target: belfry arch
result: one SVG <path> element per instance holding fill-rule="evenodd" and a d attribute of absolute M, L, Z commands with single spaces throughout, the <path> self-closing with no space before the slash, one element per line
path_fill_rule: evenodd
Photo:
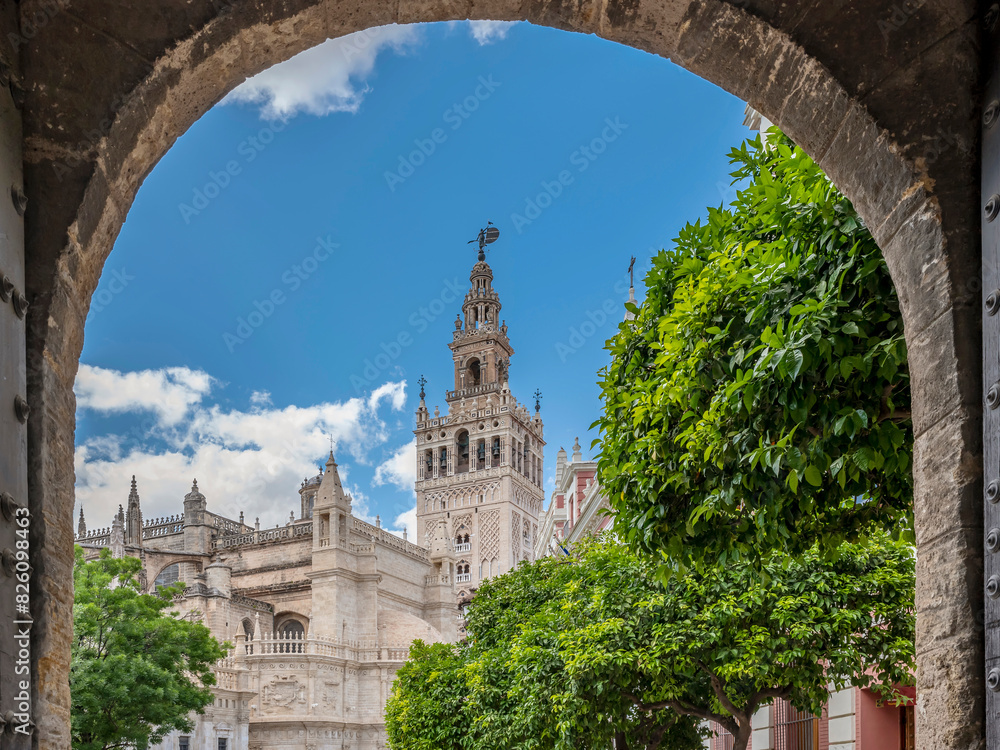
<path fill-rule="evenodd" d="M 993 29 L 973 2 L 926 3 L 900 21 L 887 0 L 781 3 L 767 0 L 612 0 L 585 2 L 302 0 L 161 0 L 116 7 L 113 18 L 97 0 L 71 0 L 49 13 L 39 0 L 23 0 L 2 22 L 20 29 L 20 44 L 9 50 L 15 96 L 22 97 L 25 221 L 26 358 L 28 502 L 33 513 L 34 589 L 39 595 L 35 614 L 33 694 L 37 747 L 68 748 L 72 543 L 74 390 L 88 306 L 106 260 L 142 181 L 179 136 L 243 79 L 328 39 L 385 24 L 467 19 L 519 20 L 597 36 L 662 56 L 748 101 L 811 154 L 857 207 L 884 252 L 900 297 L 912 367 L 918 555 L 918 735 L 920 748 L 977 748 L 983 733 L 985 691 L 982 634 L 982 480 L 978 143 L 980 61 L 975 46 Z"/>

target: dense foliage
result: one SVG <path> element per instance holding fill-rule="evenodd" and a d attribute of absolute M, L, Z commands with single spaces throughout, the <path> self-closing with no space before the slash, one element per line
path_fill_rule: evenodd
<path fill-rule="evenodd" d="M 743 186 L 731 208 L 710 210 L 706 222 L 686 225 L 671 249 L 658 253 L 646 278 L 647 298 L 609 343 L 613 361 L 602 374 L 603 415 L 596 424 L 602 431 L 598 473 L 618 516 L 617 527 L 636 549 L 661 554 L 674 565 L 712 563 L 779 550 L 800 553 L 819 540 L 833 549 L 841 539 L 856 539 L 875 524 L 910 537 L 912 433 L 907 355 L 898 300 L 882 255 L 857 213 L 807 155 L 778 133 L 763 148 L 759 138 L 732 151 L 733 179 Z"/>
<path fill-rule="evenodd" d="M 708 575 L 692 571 L 660 581 L 653 563 L 611 540 L 577 545 L 572 557 L 541 559 L 483 583 L 471 607 L 468 622 L 469 640 L 457 646 L 417 644 L 395 682 L 385 718 L 393 750 L 483 750 L 656 749 L 687 750 L 701 747 L 699 723 L 707 718 L 718 722 L 735 736 L 737 750 L 743 750 L 750 738 L 752 713 L 775 698 L 787 698 L 800 709 L 820 713 L 829 686 L 864 685 L 892 700 L 895 686 L 908 680 L 914 663 L 914 560 L 910 546 L 876 534 L 864 545 L 844 545 L 836 557 L 809 550 L 799 561 L 766 562 L 764 573 L 748 563 L 731 564 Z"/>
<path fill-rule="evenodd" d="M 211 667 L 226 654 L 229 644 L 220 644 L 203 624 L 182 618 L 170 611 L 177 586 L 162 589 L 155 594 L 143 594 L 138 579 L 143 563 L 134 557 L 113 558 L 108 550 L 103 550 L 100 558 L 86 563 L 81 548 L 77 547 L 74 571 L 74 633 L 70 679 L 72 703 L 72 745 L 75 750 L 108 750 L 112 748 L 143 748 L 159 742 L 172 730 L 190 731 L 193 727 L 190 712 L 201 713 L 213 699 L 210 687 L 216 682 Z"/>

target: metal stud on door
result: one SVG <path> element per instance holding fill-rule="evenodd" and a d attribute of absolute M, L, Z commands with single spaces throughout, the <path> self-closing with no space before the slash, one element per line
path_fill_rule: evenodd
<path fill-rule="evenodd" d="M 984 93 L 982 120 L 982 171 L 981 196 L 983 310 L 982 315 L 983 377 L 984 481 L 984 575 L 983 588 L 986 662 L 982 676 L 986 687 L 987 749 L 1000 750 L 1000 501 L 1000 374 L 1000 243 L 1000 112 L 1000 57 L 996 29 L 988 24 L 986 32 L 988 42 L 993 48 L 989 80 Z"/>

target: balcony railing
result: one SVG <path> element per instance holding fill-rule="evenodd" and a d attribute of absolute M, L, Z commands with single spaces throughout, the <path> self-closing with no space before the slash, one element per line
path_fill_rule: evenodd
<path fill-rule="evenodd" d="M 460 543 L 455 545 L 455 552 L 471 552 L 471 543 Z"/>
<path fill-rule="evenodd" d="M 455 578 L 457 583 L 470 582 L 472 578 L 470 574 L 457 574 Z"/>
<path fill-rule="evenodd" d="M 265 634 L 245 642 L 244 649 L 246 658 L 279 656 L 287 654 L 301 654 L 363 662 L 390 661 L 394 662 L 405 661 L 408 657 L 409 643 L 379 644 L 377 640 L 356 640 L 324 638 L 291 633 Z M 220 666 L 224 668 L 237 663 L 231 656 L 228 661 L 221 662 Z M 282 669 L 285 665 L 278 665 L 274 668 Z M 294 664 L 288 664 L 289 668 L 293 668 Z"/>
<path fill-rule="evenodd" d="M 469 386 L 465 388 L 446 392 L 446 400 L 450 401 L 454 399 L 470 397 L 487 393 L 499 393 L 502 388 L 502 383 L 497 382 Z"/>

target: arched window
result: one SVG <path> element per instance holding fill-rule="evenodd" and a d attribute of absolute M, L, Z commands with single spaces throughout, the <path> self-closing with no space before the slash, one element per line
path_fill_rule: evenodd
<path fill-rule="evenodd" d="M 242 622 L 242 627 L 247 640 L 248 641 L 252 640 L 254 636 L 254 625 L 252 620 L 248 618 L 244 618 Z"/>
<path fill-rule="evenodd" d="M 164 568 L 157 576 L 154 582 L 154 589 L 157 589 L 174 584 L 179 580 L 179 563 L 174 563 Z"/>
<path fill-rule="evenodd" d="M 456 451 L 455 473 L 465 473 L 469 471 L 470 465 L 470 440 L 468 430 L 460 430 L 456 437 Z"/>
<path fill-rule="evenodd" d="M 480 384 L 481 376 L 481 366 L 480 362 L 477 358 L 473 358 L 469 362 L 467 366 L 468 379 L 467 386 L 477 386 Z"/>

